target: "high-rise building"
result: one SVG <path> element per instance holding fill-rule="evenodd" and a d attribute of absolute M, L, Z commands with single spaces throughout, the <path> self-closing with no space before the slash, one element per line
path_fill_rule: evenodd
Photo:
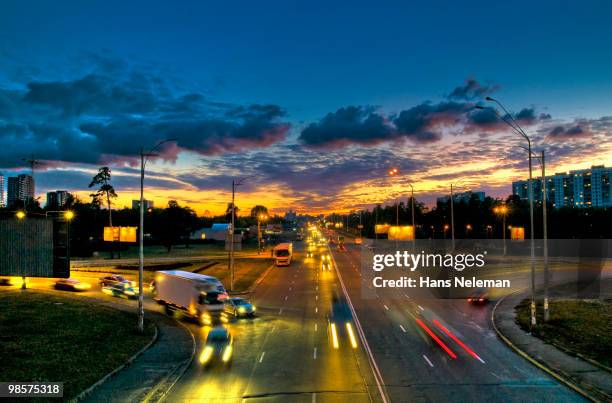
<path fill-rule="evenodd" d="M 62 190 L 57 190 L 53 192 L 47 192 L 46 199 L 46 207 L 49 209 L 58 209 L 63 207 L 67 202 L 70 195 L 69 192 Z"/>
<path fill-rule="evenodd" d="M 154 202 L 150 200 L 143 199 L 143 205 L 145 210 L 153 209 L 154 207 Z M 140 207 L 140 200 L 132 200 L 132 209 L 139 209 Z"/>
<path fill-rule="evenodd" d="M 4 207 L 6 206 L 5 201 L 4 180 L 4 176 L 1 172 L 0 174 L 0 207 Z"/>
<path fill-rule="evenodd" d="M 21 204 L 25 205 L 29 202 L 34 199 L 35 189 L 35 185 L 33 177 L 28 174 L 22 174 L 15 177 L 8 177 L 7 196 L 7 205 L 10 207 Z"/>
<path fill-rule="evenodd" d="M 589 169 L 571 171 L 568 173 L 557 173 L 552 176 L 546 176 L 546 188 L 547 200 L 553 203 L 554 208 L 567 207 L 612 207 L 612 168 L 607 168 L 602 165 L 598 166 L 593 166 Z M 528 200 L 528 180 L 523 181 L 517 181 L 512 183 L 513 195 L 518 195 L 521 199 Z M 533 179 L 533 189 L 534 201 L 541 202 L 543 193 L 542 188 L 542 183 L 540 177 Z"/>
<path fill-rule="evenodd" d="M 473 197 L 477 199 L 482 202 L 486 198 L 485 192 L 479 191 L 464 191 L 466 192 L 454 193 L 453 196 L 455 202 L 469 202 Z M 440 197 L 437 198 L 437 203 L 448 203 L 450 198 L 450 194 L 446 196 Z"/>

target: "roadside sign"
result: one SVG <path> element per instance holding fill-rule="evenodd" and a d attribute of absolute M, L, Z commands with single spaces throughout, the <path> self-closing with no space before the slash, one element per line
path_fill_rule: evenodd
<path fill-rule="evenodd" d="M 133 243 L 137 242 L 137 227 L 122 227 L 114 226 L 112 227 L 104 227 L 103 240 L 107 242 L 118 242 Z"/>
<path fill-rule="evenodd" d="M 68 235 L 67 222 L 60 220 L 29 217 L 25 219 L 0 219 L 0 275 L 5 276 L 46 277 L 67 278 L 70 274 Z"/>

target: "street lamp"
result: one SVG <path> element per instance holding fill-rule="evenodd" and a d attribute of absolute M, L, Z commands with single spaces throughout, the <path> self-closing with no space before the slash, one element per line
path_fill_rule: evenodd
<path fill-rule="evenodd" d="M 485 100 L 496 103 L 506 114 L 506 117 L 501 116 L 495 108 L 488 108 L 496 114 L 498 118 L 512 128 L 514 132 L 518 134 L 527 141 L 528 154 L 529 172 L 528 191 L 529 195 L 530 223 L 531 253 L 531 322 L 531 328 L 533 329 L 536 325 L 535 285 L 535 249 L 534 226 L 533 197 L 532 170 L 532 163 L 531 140 L 518 123 L 499 101 L 491 97 L 487 96 Z M 485 107 L 476 104 L 475 108 L 480 109 L 485 109 Z"/>
<path fill-rule="evenodd" d="M 258 233 L 258 254 L 260 254 L 262 250 L 262 241 L 261 226 L 261 222 L 267 219 L 267 215 L 263 214 L 259 214 L 257 217 Z"/>
<path fill-rule="evenodd" d="M 414 188 L 412 184 L 412 183 L 408 183 L 411 189 L 411 214 L 412 224 L 414 235 L 414 242 L 416 242 L 416 230 L 415 221 Z M 393 168 L 389 170 L 389 174 L 390 176 L 394 176 L 398 174 L 399 170 L 397 168 Z M 396 221 L 397 221 L 396 225 L 399 226 L 399 202 L 398 200 L 396 216 Z"/>
<path fill-rule="evenodd" d="M 71 250 L 71 234 L 70 236 L 71 228 L 71 221 L 74 219 L 75 215 L 73 211 L 67 210 L 64 214 L 64 219 L 66 220 L 67 224 L 67 256 L 68 264 L 70 264 Z"/>
<path fill-rule="evenodd" d="M 508 207 L 504 204 L 502 204 L 502 205 L 494 207 L 493 210 L 494 213 L 502 217 L 502 221 L 503 243 L 503 256 L 506 256 L 507 251 L 506 244 L 506 226 L 505 224 L 506 216 L 508 212 Z"/>
<path fill-rule="evenodd" d="M 139 274 L 138 278 L 139 282 L 138 311 L 138 331 L 142 333 L 144 330 L 144 305 L 143 282 L 144 260 L 144 181 L 146 164 L 149 158 L 157 156 L 154 152 L 161 146 L 166 143 L 176 141 L 176 139 L 166 139 L 156 143 L 149 151 L 145 151 L 143 146 L 141 147 L 140 154 L 141 163 L 140 186 L 140 190 L 139 219 L 140 223 L 139 234 Z"/>
<path fill-rule="evenodd" d="M 25 212 L 21 211 L 17 211 L 15 215 L 17 219 L 21 220 L 25 218 L 26 216 Z"/>

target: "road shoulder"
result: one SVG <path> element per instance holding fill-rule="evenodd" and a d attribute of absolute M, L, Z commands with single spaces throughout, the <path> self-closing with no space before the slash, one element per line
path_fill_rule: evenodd
<path fill-rule="evenodd" d="M 577 357 L 569 355 L 553 346 L 522 330 L 516 322 L 515 307 L 524 299 L 528 297 L 527 291 L 521 291 L 507 296 L 499 300 L 493 310 L 492 319 L 495 330 L 501 339 L 519 354 L 536 366 L 585 397 L 594 400 L 608 401 L 612 400 L 612 375 L 603 369 Z"/>
<path fill-rule="evenodd" d="M 160 313 L 147 311 L 147 317 L 154 322 L 158 330 L 156 338 L 150 346 L 142 351 L 131 361 L 109 376 L 104 378 L 102 382 L 75 400 L 86 402 L 158 401 L 162 400 L 170 389 L 190 364 L 195 353 L 195 341 L 191 332 L 179 322 Z"/>

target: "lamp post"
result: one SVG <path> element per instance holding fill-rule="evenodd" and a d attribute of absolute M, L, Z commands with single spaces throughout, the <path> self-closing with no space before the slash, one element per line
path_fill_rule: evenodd
<path fill-rule="evenodd" d="M 232 180 L 232 190 L 231 213 L 231 223 L 229 231 L 229 236 L 230 242 L 229 249 L 229 260 L 230 282 L 230 290 L 234 291 L 234 281 L 235 277 L 234 268 L 234 245 L 235 223 L 235 193 L 237 187 L 243 185 L 244 178 L 239 180 Z"/>
<path fill-rule="evenodd" d="M 264 214 L 260 214 L 257 216 L 258 234 L 258 254 L 260 254 L 262 250 L 262 241 L 261 226 L 261 222 L 267 218 L 268 217 Z"/>
<path fill-rule="evenodd" d="M 506 244 L 506 227 L 505 223 L 506 221 L 506 217 L 508 210 L 507 206 L 505 204 L 503 205 L 494 207 L 493 210 L 494 213 L 501 216 L 502 217 L 503 249 L 503 256 L 506 256 L 507 251 Z"/>
<path fill-rule="evenodd" d="M 414 192 L 414 187 L 413 187 L 412 183 L 408 183 L 411 189 L 411 218 L 414 235 L 414 241 L 416 241 L 416 236 L 415 215 Z M 399 171 L 397 168 L 393 168 L 389 170 L 389 176 L 393 176 L 398 175 Z M 397 219 L 396 217 L 397 222 L 396 225 L 399 226 L 399 202 L 398 200 L 397 211 Z"/>
<path fill-rule="evenodd" d="M 138 281 L 139 285 L 138 306 L 138 331 L 143 334 L 144 331 L 144 305 L 143 282 L 144 260 L 144 183 L 146 163 L 147 163 L 149 158 L 156 156 L 155 151 L 164 144 L 169 142 L 176 141 L 176 139 L 167 139 L 158 142 L 149 151 L 145 151 L 143 147 L 141 147 L 140 154 L 141 163 L 140 184 L 139 222 L 139 270 Z"/>
<path fill-rule="evenodd" d="M 491 97 L 486 96 L 486 100 L 495 103 L 506 113 L 506 117 L 501 116 L 495 108 L 490 108 L 498 117 L 501 120 L 513 129 L 513 130 L 527 141 L 528 156 L 529 174 L 528 190 L 529 196 L 530 225 L 531 273 L 531 302 L 530 306 L 531 320 L 531 329 L 535 328 L 536 324 L 535 286 L 535 249 L 534 226 L 533 199 L 532 168 L 532 163 L 531 140 L 518 123 L 499 101 Z M 476 109 L 485 109 L 483 106 L 477 105 Z"/>

